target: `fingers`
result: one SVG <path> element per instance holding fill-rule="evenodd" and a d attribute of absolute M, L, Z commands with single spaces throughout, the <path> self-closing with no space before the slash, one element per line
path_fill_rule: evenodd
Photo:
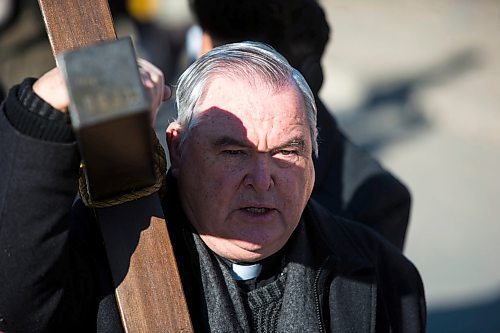
<path fill-rule="evenodd" d="M 61 72 L 58 68 L 54 68 L 42 76 L 34 83 L 33 87 L 33 91 L 42 99 L 53 107 L 63 112 L 67 112 L 70 101 L 68 91 L 65 83 L 64 78 Z"/>
<path fill-rule="evenodd" d="M 163 101 L 165 101 L 169 100 L 172 96 L 172 87 L 170 85 L 166 84 L 164 86 Z"/>
<path fill-rule="evenodd" d="M 164 76 L 161 70 L 149 62 L 143 59 L 139 58 L 138 61 L 139 69 L 143 83 L 145 87 L 150 95 L 151 99 L 151 115 L 152 123 L 154 123 L 159 108 L 162 103 L 163 102 L 171 98 L 172 94 L 172 90 L 169 86 L 165 85 Z"/>
<path fill-rule="evenodd" d="M 39 78 L 33 85 L 33 91 L 41 98 L 53 107 L 63 112 L 67 112 L 70 101 L 64 78 L 61 72 L 58 68 L 54 68 Z M 171 98 L 172 94 L 172 90 L 169 86 L 165 85 L 164 76 L 161 70 L 149 62 L 143 59 L 138 59 L 139 69 L 143 83 L 151 97 L 151 116 L 153 123 L 161 103 Z"/>

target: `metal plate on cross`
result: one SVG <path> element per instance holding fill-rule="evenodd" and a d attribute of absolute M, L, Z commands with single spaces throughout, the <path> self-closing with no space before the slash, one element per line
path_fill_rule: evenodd
<path fill-rule="evenodd" d="M 57 56 L 58 65 L 62 69 L 67 83 L 71 101 L 70 110 L 72 125 L 76 129 L 127 115 L 133 113 L 148 112 L 149 106 L 149 101 L 139 75 L 135 53 L 132 44 L 131 39 L 127 37 L 116 41 L 104 42 L 88 47 L 62 53 Z"/>
<path fill-rule="evenodd" d="M 57 57 L 58 64 L 64 74 L 71 102 L 69 108 L 72 124 L 78 139 L 83 160 L 89 195 L 94 200 L 108 199 L 124 193 L 133 192 L 151 185 L 155 183 L 152 140 L 151 139 L 150 102 L 141 80 L 131 39 L 127 37 L 119 40 L 102 42 L 88 47 L 61 53 Z"/>

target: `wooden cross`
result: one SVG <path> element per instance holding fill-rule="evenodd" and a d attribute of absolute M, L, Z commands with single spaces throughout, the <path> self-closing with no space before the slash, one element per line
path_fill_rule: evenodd
<path fill-rule="evenodd" d="M 98 209 L 97 213 L 115 286 L 115 293 L 125 332 L 189 332 L 193 331 L 177 267 L 158 195 L 153 194 L 143 198 L 113 207 Z M 55 57 L 68 51 L 88 47 L 97 43 L 116 40 L 116 36 L 108 3 L 104 0 L 39 0 L 46 27 Z M 140 141 L 143 145 L 144 151 L 151 152 L 151 143 L 148 136 L 130 138 L 135 142 Z M 84 144 L 79 140 L 81 150 L 92 150 L 92 145 Z M 120 168 L 120 161 L 116 161 L 116 168 Z M 142 122 L 147 118 L 139 117 Z M 146 179 L 151 175 L 144 175 Z"/>

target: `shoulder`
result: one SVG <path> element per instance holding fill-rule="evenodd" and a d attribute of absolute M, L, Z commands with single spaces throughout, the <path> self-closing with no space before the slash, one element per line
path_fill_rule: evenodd
<path fill-rule="evenodd" d="M 335 264 L 335 269 L 338 274 L 348 275 L 365 270 L 372 272 L 379 293 L 386 304 L 397 304 L 403 295 L 410 296 L 415 307 L 425 309 L 425 300 L 423 284 L 420 274 L 415 266 L 400 250 L 369 228 L 360 223 L 335 216 L 311 199 L 306 209 L 306 220 L 313 242 L 330 256 Z"/>
<path fill-rule="evenodd" d="M 321 243 L 324 250 L 335 257 L 339 262 L 345 262 L 347 258 L 365 262 L 370 266 L 374 267 L 378 274 L 392 274 L 397 271 L 400 274 L 407 274 L 414 277 L 413 280 L 420 280 L 419 274 L 416 268 L 411 261 L 407 259 L 401 251 L 382 237 L 376 232 L 363 224 L 334 215 L 318 203 L 313 200 L 309 201 L 305 214 L 308 226 L 312 233 L 315 240 Z"/>
<path fill-rule="evenodd" d="M 384 240 L 374 231 L 370 229 L 366 226 L 358 222 L 333 214 L 314 199 L 310 199 L 306 207 L 305 216 L 308 224 L 322 240 L 326 243 L 330 250 L 335 252 L 340 250 L 340 245 L 356 248 L 358 253 L 362 254 L 370 248 L 384 246 Z"/>
<path fill-rule="evenodd" d="M 380 236 L 374 231 L 362 224 L 331 215 L 325 208 L 311 200 L 306 209 L 306 219 L 314 239 L 327 253 L 333 260 L 335 274 L 349 280 L 355 280 L 361 276 L 370 276 L 368 280 L 376 285 L 377 295 L 377 301 L 383 308 L 391 325 L 409 327 L 425 327 L 426 307 L 425 294 L 422 280 L 420 274 L 415 266 L 400 250 Z"/>

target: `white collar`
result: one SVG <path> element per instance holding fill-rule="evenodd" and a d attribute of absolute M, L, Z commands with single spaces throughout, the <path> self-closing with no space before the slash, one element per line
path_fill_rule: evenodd
<path fill-rule="evenodd" d="M 233 277 L 237 280 L 249 280 L 258 277 L 262 269 L 262 264 L 258 263 L 252 264 L 245 264 L 247 265 L 242 264 L 232 263 L 231 266 L 231 273 Z"/>

